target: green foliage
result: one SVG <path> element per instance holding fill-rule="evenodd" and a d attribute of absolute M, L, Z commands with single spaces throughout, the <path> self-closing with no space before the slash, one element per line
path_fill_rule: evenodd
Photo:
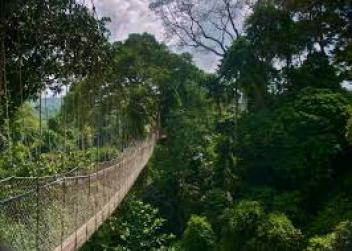
<path fill-rule="evenodd" d="M 201 206 L 201 197 L 212 185 L 212 162 L 214 154 L 214 143 L 215 139 L 212 129 L 214 125 L 213 119 L 214 119 L 211 101 L 204 90 L 197 81 L 198 74 L 194 72 L 188 76 L 189 80 L 182 82 L 183 76 L 177 76 L 180 81 L 175 91 L 179 92 L 179 98 L 176 105 L 165 109 L 162 120 L 163 132 L 167 137 L 160 142 L 159 146 L 155 152 L 155 157 L 151 162 L 151 172 L 153 176 L 150 183 L 143 191 L 143 197 L 152 204 L 160 209 L 161 214 L 168 220 L 168 228 L 175 233 L 180 235 L 184 229 L 186 222 L 192 214 L 199 214 Z"/>
<path fill-rule="evenodd" d="M 346 127 L 346 137 L 349 143 L 352 144 L 352 106 L 349 106 L 348 108 L 348 112 L 349 116 Z"/>
<path fill-rule="evenodd" d="M 108 223 L 104 224 L 100 230 L 96 233 L 92 239 L 82 250 L 129 250 L 133 251 L 142 250 L 163 250 L 175 236 L 164 232 L 164 226 L 165 220 L 159 216 L 158 210 L 147 204 L 132 197 L 122 204 L 121 209 L 118 210 L 115 215 L 110 218 Z"/>
<path fill-rule="evenodd" d="M 331 235 L 329 235 L 322 237 L 314 237 L 310 239 L 309 238 L 309 243 L 307 249 L 305 250 L 310 251 L 333 251 L 332 246 L 333 239 L 333 235 L 329 234 Z"/>
<path fill-rule="evenodd" d="M 233 194 L 234 194 L 240 185 L 238 165 L 238 159 L 235 155 L 237 145 L 234 133 L 233 134 L 233 129 L 235 122 L 231 117 L 222 121 L 218 121 L 216 128 L 220 133 L 216 140 L 215 153 L 216 155 L 214 163 L 214 169 L 213 180 L 214 186 L 218 187 Z"/>
<path fill-rule="evenodd" d="M 309 243 L 306 250 L 309 251 L 346 251 L 351 250 L 352 246 L 352 225 L 351 221 L 345 221 L 338 224 L 333 232 L 328 234 L 324 236 L 316 236 L 309 239 Z"/>
<path fill-rule="evenodd" d="M 352 247 L 352 222 L 350 221 L 345 221 L 340 223 L 339 223 L 335 229 L 334 233 L 335 237 L 334 245 L 333 245 L 335 250 L 341 251 L 350 250 Z"/>
<path fill-rule="evenodd" d="M 298 51 L 298 44 L 299 34 L 297 33 L 297 29 L 294 22 L 291 17 L 289 12 L 285 9 L 279 8 L 270 1 L 261 1 L 256 4 L 253 14 L 246 20 L 246 32 L 249 40 L 253 47 L 258 52 L 260 56 L 270 60 L 276 57 L 291 61 L 290 56 Z"/>
<path fill-rule="evenodd" d="M 225 192 L 220 189 L 215 188 L 211 190 L 207 191 L 201 199 L 202 211 L 214 228 L 218 233 L 220 229 L 221 231 L 222 223 L 220 217 L 224 210 L 229 207 L 232 201 L 232 198 L 230 194 Z"/>
<path fill-rule="evenodd" d="M 245 184 L 248 185 L 242 188 L 242 193 L 240 197 L 246 198 L 248 200 L 256 201 L 260 201 L 265 208 L 267 208 L 271 207 L 273 203 L 273 199 L 277 196 L 277 191 L 274 187 L 270 186 L 253 185 Z"/>
<path fill-rule="evenodd" d="M 248 240 L 253 236 L 257 229 L 264 219 L 265 213 L 262 207 L 259 202 L 255 201 L 241 201 L 232 208 L 225 211 L 223 217 L 226 223 L 222 231 L 222 237 L 221 244 L 222 250 L 244 250 L 247 245 Z"/>
<path fill-rule="evenodd" d="M 35 234 L 33 231 L 29 231 L 24 224 L 19 223 L 15 222 L 9 222 L 7 218 L 0 214 L 0 244 L 2 244 L 3 239 L 4 240 L 12 244 L 14 246 L 10 247 L 13 248 L 17 250 L 22 247 L 26 247 L 28 248 L 23 251 L 28 251 L 35 247 L 35 241 L 36 239 Z M 18 234 L 24 234 L 25 238 L 21 238 L 21 239 L 18 238 Z M 33 222 L 30 223 L 34 223 L 34 219 L 29 219 Z M 10 225 L 12 227 L 7 227 Z M 0 246 L 1 249 L 1 245 Z"/>
<path fill-rule="evenodd" d="M 239 99 L 240 95 L 240 91 L 244 94 L 248 109 L 258 109 L 264 107 L 268 94 L 268 83 L 271 78 L 274 71 L 267 63 L 259 58 L 250 43 L 246 38 L 242 37 L 235 41 L 233 45 L 229 49 L 223 59 L 220 67 L 219 74 L 230 80 L 230 84 L 227 89 L 227 95 Z"/>
<path fill-rule="evenodd" d="M 260 225 L 258 227 L 255 239 L 251 240 L 249 245 L 252 247 L 252 250 L 275 251 L 288 250 L 286 251 L 295 250 L 302 250 L 303 235 L 300 230 L 296 229 L 292 224 L 290 220 L 283 214 L 272 213 L 268 215 L 266 220 Z"/>
<path fill-rule="evenodd" d="M 61 116 L 66 116 L 70 124 L 82 130 L 84 125 L 100 132 L 99 137 L 95 134 L 96 141 L 111 143 L 111 135 L 115 135 L 115 141 L 124 141 L 130 138 L 136 138 L 144 137 L 147 132 L 159 125 L 166 126 L 165 122 L 170 111 L 188 103 L 196 102 L 197 96 L 193 97 L 192 92 L 202 92 L 198 82 L 193 82 L 197 77 L 202 78 L 202 73 L 191 62 L 190 57 L 186 54 L 177 55 L 171 52 L 165 45 L 158 42 L 151 34 L 133 34 L 124 42 L 117 42 L 113 44 L 112 59 L 109 66 L 99 75 L 92 75 L 88 78 L 76 84 L 65 98 L 65 102 Z M 83 101 L 81 97 L 88 97 Z M 204 104 L 197 102 L 200 106 Z M 201 94 L 205 96 L 205 92 Z"/>
<path fill-rule="evenodd" d="M 301 250 L 303 242 L 303 236 L 300 230 L 296 229 L 286 215 L 279 213 L 271 213 L 267 215 L 259 203 L 255 201 L 241 201 L 232 209 L 225 211 L 226 227 L 223 228 L 221 244 L 221 250 L 247 250 L 245 251 L 266 250 Z"/>
<path fill-rule="evenodd" d="M 350 195 L 343 192 L 343 191 L 338 193 L 326 202 L 323 208 L 319 212 L 312 222 L 310 222 L 308 230 L 309 230 L 310 234 L 325 234 L 331 231 L 339 222 L 348 220 L 352 219 L 352 203 Z"/>
<path fill-rule="evenodd" d="M 176 233 L 183 232 L 185 222 L 191 214 L 207 216 L 220 240 L 216 246 L 223 250 L 305 250 L 303 234 L 296 226 L 302 229 L 306 236 L 331 232 L 334 225 L 343 220 L 348 220 L 350 211 L 348 195 L 342 192 L 350 185 L 350 181 L 344 181 L 347 185 L 342 188 L 339 184 L 346 176 L 350 176 L 350 139 L 350 116 L 347 108 L 350 104 L 350 95 L 341 90 L 341 81 L 346 80 L 350 67 L 349 52 L 350 34 L 345 33 L 350 30 L 350 8 L 341 1 L 259 1 L 254 6 L 253 11 L 245 23 L 244 31 L 227 50 L 216 75 L 206 76 L 203 85 L 214 104 L 207 109 L 216 109 L 217 115 L 194 109 L 192 105 L 186 105 L 169 113 L 165 122 L 167 138 L 158 149 L 152 166 L 151 185 L 146 187 L 154 192 L 146 192 L 146 198 L 159 207 Z M 206 126 L 199 118 L 206 115 L 216 117 L 217 125 Z M 232 208 L 228 209 L 226 198 L 228 194 L 240 201 Z M 190 161 L 197 150 L 203 157 Z M 176 1 L 164 2 L 159 4 L 172 5 Z M 184 93 L 180 93 L 178 101 L 182 101 Z"/>
<path fill-rule="evenodd" d="M 260 224 L 262 220 L 264 215 L 264 211 L 259 202 L 253 201 L 240 201 L 234 208 L 229 210 L 225 212 L 225 216 L 228 220 L 228 226 L 231 231 L 239 233 L 245 236 L 251 235 L 253 230 Z"/>
<path fill-rule="evenodd" d="M 252 182 L 263 182 L 282 188 L 312 187 L 317 186 L 331 179 L 334 172 L 331 161 L 333 157 L 337 155 L 346 144 L 343 135 L 347 119 L 346 107 L 347 101 L 342 94 L 323 89 L 306 89 L 293 99 L 279 105 L 271 111 L 264 111 L 245 117 L 241 123 L 240 154 L 248 176 Z M 260 123 L 261 127 L 256 126 Z"/>
<path fill-rule="evenodd" d="M 298 90 L 304 88 L 308 86 L 315 88 L 326 88 L 334 90 L 337 90 L 341 88 L 340 84 L 341 78 L 337 74 L 337 70 L 329 63 L 329 59 L 327 56 L 320 53 L 315 53 L 308 56 L 307 60 L 299 67 L 295 69 L 291 69 L 289 73 L 291 82 L 292 80 L 293 86 L 289 89 Z"/>
<path fill-rule="evenodd" d="M 40 122 L 33 109 L 28 103 L 24 103 L 15 113 L 10 123 L 10 132 L 11 136 L 10 140 L 4 139 L 8 141 L 5 150 L 8 152 L 0 157 L 0 177 L 15 176 L 35 176 L 59 174 L 77 168 L 89 169 L 93 167 L 94 163 L 107 161 L 117 157 L 119 152 L 115 146 L 111 145 L 107 145 L 94 148 L 92 142 L 92 133 L 89 127 L 84 128 L 81 135 L 71 128 L 67 128 L 65 132 L 62 128 L 58 117 L 52 118 L 46 122 L 42 121 L 42 126 L 40 129 Z M 81 140 L 83 136 L 83 144 Z"/>
<path fill-rule="evenodd" d="M 290 220 L 291 219 L 299 222 L 303 222 L 307 219 L 301 214 L 301 210 L 303 203 L 303 198 L 302 194 L 298 191 L 292 191 L 280 194 L 274 196 L 272 203 L 272 210 L 275 211 L 281 212 L 288 216 Z"/>
<path fill-rule="evenodd" d="M 247 251 L 351 250 L 351 168 L 352 118 L 350 93 L 341 89 L 341 81 L 351 79 L 351 7 L 342 1 L 263 0 L 255 3 L 249 17 L 245 20 L 243 30 L 226 50 L 216 74 L 206 74 L 195 67 L 189 54 L 175 54 L 150 34 L 133 34 L 125 41 L 108 45 L 104 26 L 106 19 L 97 20 L 85 6 L 73 1 L 45 1 L 42 6 L 33 0 L 25 2 L 14 1 L 4 4 L 5 22 L 0 19 L 0 40 L 4 41 L 6 49 L 0 48 L 0 59 L 5 58 L 10 98 L 10 115 L 0 130 L 0 177 L 14 175 L 51 175 L 77 167 L 94 168 L 94 163 L 112 159 L 133 139 L 140 139 L 156 128 L 163 136 L 155 150 L 155 155 L 141 181 L 135 189 L 137 196 L 124 203 L 119 211 L 105 224 L 84 249 L 89 250 L 201 250 Z M 27 104 L 18 106 L 29 97 L 35 96 L 43 87 L 44 80 L 55 78 L 55 82 L 66 82 L 72 76 L 76 76 L 59 114 L 42 124 Z M 236 9 L 232 1 L 224 1 L 230 18 L 227 22 L 221 12 L 215 23 L 229 26 Z M 198 5 L 181 5 L 194 11 L 203 5 L 195 1 L 189 1 Z M 16 223 L 13 229 L 5 233 L 6 237 L 23 228 Z M 0 101 L 2 101 L 3 78 L 0 70 Z M 162 6 L 183 1 L 159 1 Z M 44 42 L 38 48 L 38 39 Z M 202 16 L 206 21 L 211 16 Z M 5 116 L 3 109 L 0 118 Z"/>
<path fill-rule="evenodd" d="M 185 251 L 190 251 L 199 250 L 210 251 L 215 250 L 215 235 L 210 224 L 208 223 L 206 218 L 194 215 L 189 219 L 182 240 L 182 246 Z"/>
<path fill-rule="evenodd" d="M 97 19 L 86 6 L 76 1 L 65 0 L 61 1 L 52 0 L 41 2 L 31 0 L 29 1 L 11 1 L 2 5 L 2 11 L 0 38 L 1 43 L 4 47 L 0 54 L 5 64 L 1 64 L 1 72 L 5 72 L 8 83 L 11 112 L 28 98 L 37 96 L 40 91 L 45 87 L 45 83 L 49 83 L 54 89 L 58 86 L 50 79 L 55 78 L 65 81 L 72 76 L 84 75 L 102 66 L 108 53 L 107 31 L 105 28 L 106 18 Z M 4 80 L 1 74 L 0 81 L 0 96 L 1 104 L 4 104 Z"/>

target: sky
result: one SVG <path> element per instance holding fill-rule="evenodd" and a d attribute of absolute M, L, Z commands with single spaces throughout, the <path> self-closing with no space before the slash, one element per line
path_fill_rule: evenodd
<path fill-rule="evenodd" d="M 149 8 L 149 0 L 97 0 L 93 1 L 99 16 L 106 16 L 111 18 L 111 22 L 108 26 L 111 32 L 111 36 L 110 38 L 112 41 L 125 40 L 130 33 L 140 33 L 147 32 L 153 34 L 159 41 L 164 42 L 164 31 L 162 23 L 159 19 Z M 188 49 L 193 55 L 195 63 L 202 69 L 206 71 L 211 72 L 215 70 L 218 63 L 216 56 L 212 54 L 203 52 L 198 52 Z M 182 52 L 184 49 L 179 48 L 173 44 L 168 43 L 169 47 L 176 52 Z"/>
<path fill-rule="evenodd" d="M 147 32 L 153 34 L 160 42 L 165 42 L 164 35 L 164 29 L 160 20 L 149 8 L 149 0 L 85 0 L 87 5 L 89 5 L 90 1 L 93 1 L 96 8 L 97 14 L 101 16 L 111 17 L 111 22 L 108 26 L 111 33 L 110 41 L 126 40 L 131 33 L 140 33 Z M 219 64 L 219 58 L 213 54 L 204 52 L 196 51 L 189 48 L 185 49 L 180 48 L 174 44 L 171 44 L 166 42 L 170 49 L 176 52 L 182 52 L 186 51 L 190 52 L 193 56 L 194 61 L 198 67 L 208 72 L 214 72 Z M 343 86 L 348 89 L 352 90 L 352 86 L 351 82 L 344 82 Z"/>

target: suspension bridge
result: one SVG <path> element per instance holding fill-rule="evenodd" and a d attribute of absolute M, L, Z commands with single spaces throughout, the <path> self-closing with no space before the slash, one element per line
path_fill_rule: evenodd
<path fill-rule="evenodd" d="M 105 220 L 114 212 L 133 185 L 150 158 L 158 137 L 154 134 L 142 141 L 136 142 L 124 150 L 117 158 L 107 162 L 99 164 L 93 173 L 82 170 L 76 170 L 59 176 L 41 177 L 11 177 L 0 181 L 1 192 L 0 199 L 0 235 L 13 250 L 64 251 L 78 250 L 94 233 Z"/>

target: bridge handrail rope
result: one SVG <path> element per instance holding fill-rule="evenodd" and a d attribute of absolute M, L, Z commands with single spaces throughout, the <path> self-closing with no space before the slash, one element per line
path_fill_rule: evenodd
<path fill-rule="evenodd" d="M 148 161 L 153 151 L 157 136 L 153 134 L 144 141 L 136 142 L 126 149 L 115 159 L 99 164 L 98 168 L 93 172 L 82 170 L 73 175 L 77 170 L 60 175 L 43 177 L 11 177 L 0 181 L 0 190 L 11 189 L 16 190 L 3 200 L 0 196 L 0 239 L 5 239 L 14 250 L 72 251 L 78 249 L 113 212 L 131 187 Z M 20 185 L 16 188 L 17 181 Z"/>
<path fill-rule="evenodd" d="M 38 176 L 40 177 L 32 176 L 23 177 L 19 176 L 13 176 L 5 178 L 0 181 L 0 187 L 10 186 L 6 188 L 11 190 L 12 185 L 7 183 L 18 181 L 31 181 L 35 182 L 38 178 L 41 180 L 48 180 L 48 182 L 40 182 L 43 183 L 48 183 L 62 179 L 66 177 L 76 177 L 80 176 L 84 177 L 91 173 L 95 173 L 101 170 L 115 165 L 132 149 L 137 145 L 143 142 L 137 142 L 130 143 L 128 147 L 125 148 L 123 152 L 120 153 L 117 157 L 107 161 L 103 161 L 96 164 L 96 168 L 89 170 L 81 167 L 77 167 L 70 170 L 64 173 L 45 176 Z M 10 198 L 2 198 L 0 192 L 0 207 L 4 200 L 12 199 Z M 18 196 L 13 196 L 16 197 Z"/>

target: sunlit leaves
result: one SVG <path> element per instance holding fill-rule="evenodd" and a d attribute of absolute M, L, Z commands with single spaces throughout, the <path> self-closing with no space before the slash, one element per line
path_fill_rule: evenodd
<path fill-rule="evenodd" d="M 214 250 L 215 246 L 215 235 L 210 224 L 208 223 L 206 218 L 194 215 L 188 220 L 187 227 L 185 230 L 182 241 L 182 246 L 185 251 L 202 250 L 206 251 L 210 251 Z"/>

